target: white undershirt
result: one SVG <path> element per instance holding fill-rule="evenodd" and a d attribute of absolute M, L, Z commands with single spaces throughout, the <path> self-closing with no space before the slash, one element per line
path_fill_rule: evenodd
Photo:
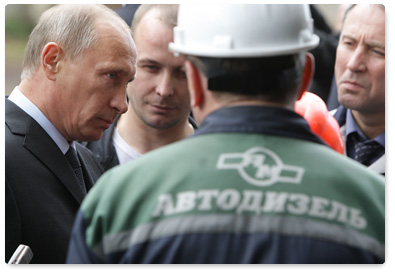
<path fill-rule="evenodd" d="M 129 161 L 136 159 L 141 156 L 143 155 L 134 149 L 129 146 L 125 140 L 121 137 L 116 128 L 115 127 L 114 133 L 112 138 L 113 144 L 115 148 L 120 164 L 120 165 Z"/>

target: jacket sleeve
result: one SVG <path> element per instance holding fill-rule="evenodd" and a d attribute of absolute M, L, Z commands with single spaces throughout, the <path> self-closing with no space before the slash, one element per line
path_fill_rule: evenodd
<path fill-rule="evenodd" d="M 6 176 L 5 181 L 5 262 L 8 262 L 14 252 L 17 248 L 21 242 L 21 228 L 20 217 L 18 207 L 12 190 Z"/>

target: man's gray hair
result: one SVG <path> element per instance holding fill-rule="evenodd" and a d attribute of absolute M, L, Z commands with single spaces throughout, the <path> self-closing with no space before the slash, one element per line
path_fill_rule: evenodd
<path fill-rule="evenodd" d="M 346 9 L 344 13 L 343 19 L 342 22 L 342 28 L 343 26 L 345 21 L 348 15 L 353 8 L 359 4 L 350 4 Z M 371 4 L 371 6 L 373 6 L 381 8 L 383 10 L 385 10 L 385 6 L 382 4 Z"/>
<path fill-rule="evenodd" d="M 61 46 L 65 55 L 72 59 L 76 57 L 86 49 L 93 45 L 97 42 L 98 36 L 95 27 L 96 20 L 105 17 L 109 17 L 113 20 L 119 20 L 120 23 L 125 25 L 130 33 L 130 29 L 126 24 L 114 11 L 103 5 L 58 5 L 49 9 L 42 14 L 38 23 L 31 33 L 26 47 L 25 54 L 22 66 L 22 70 L 21 79 L 29 79 L 33 76 L 40 64 L 41 52 L 47 43 L 54 42 Z"/>

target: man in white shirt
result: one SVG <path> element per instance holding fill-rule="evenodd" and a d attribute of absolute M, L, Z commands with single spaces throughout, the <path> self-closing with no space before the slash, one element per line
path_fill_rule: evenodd
<path fill-rule="evenodd" d="M 136 50 L 129 28 L 117 14 L 104 6 L 90 5 L 59 5 L 44 12 L 31 34 L 26 48 L 20 84 L 15 88 L 5 103 L 5 154 L 6 262 L 20 244 L 28 245 L 33 251 L 32 263 L 65 263 L 69 238 L 75 214 L 86 194 L 101 174 L 103 170 L 90 151 L 75 141 L 90 141 L 99 139 L 119 114 L 127 112 L 126 85 L 135 78 Z"/>

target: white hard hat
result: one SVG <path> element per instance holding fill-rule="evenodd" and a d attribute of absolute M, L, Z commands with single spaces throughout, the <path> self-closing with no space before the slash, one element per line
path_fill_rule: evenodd
<path fill-rule="evenodd" d="M 180 4 L 178 14 L 178 24 L 174 29 L 174 43 L 169 43 L 169 48 L 172 52 L 190 55 L 221 58 L 228 57 L 266 57 L 293 54 L 309 50 L 317 46 L 319 42 L 319 37 L 313 33 L 313 22 L 308 5 L 296 4 L 260 4 L 256 5 L 250 4 Z"/>

